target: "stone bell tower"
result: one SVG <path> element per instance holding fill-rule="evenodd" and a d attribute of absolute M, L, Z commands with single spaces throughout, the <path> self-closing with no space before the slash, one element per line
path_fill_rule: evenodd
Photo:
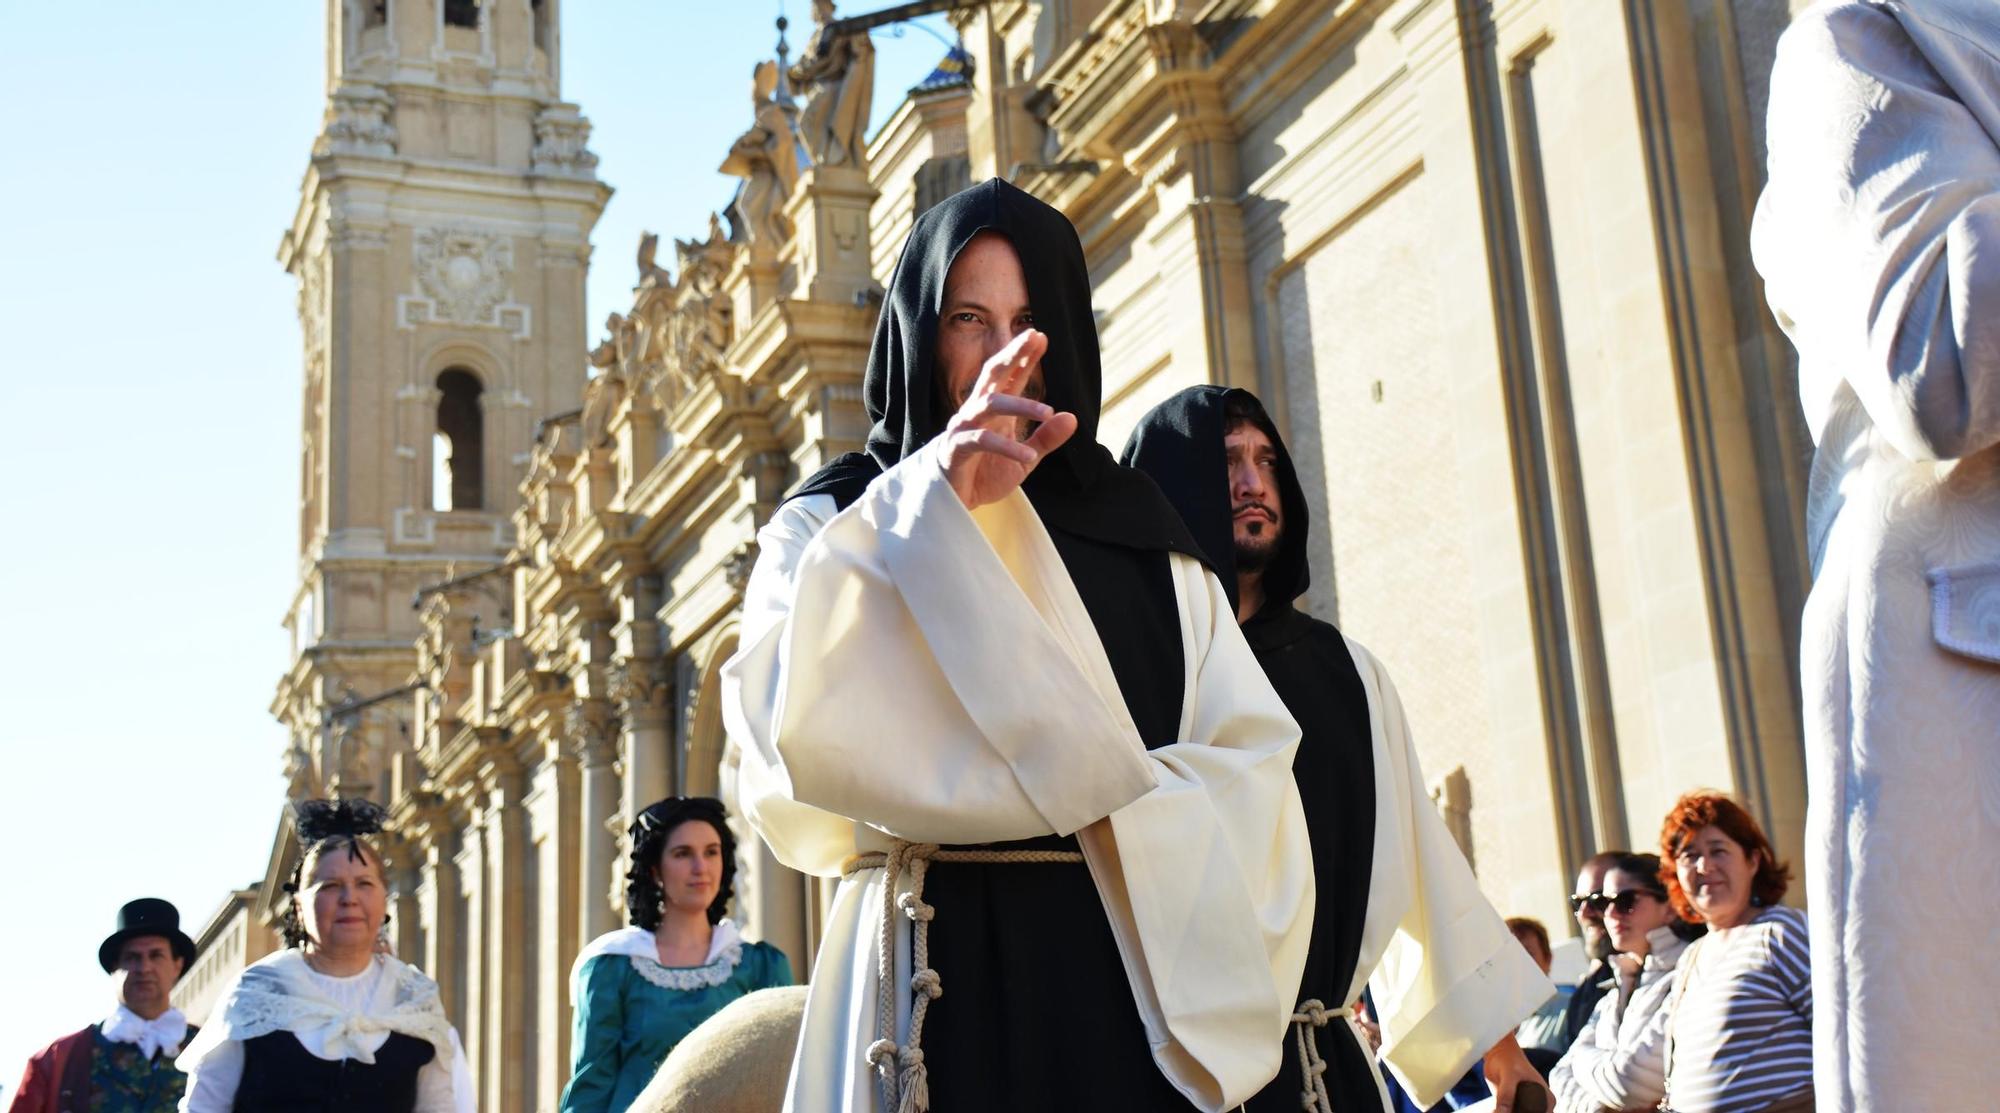
<path fill-rule="evenodd" d="M 419 588 L 499 565 L 512 544 L 511 512 L 537 424 L 580 404 L 584 375 L 584 288 L 590 233 L 612 191 L 596 178 L 588 124 L 560 95 L 559 0 L 326 0 L 326 109 L 278 260 L 297 279 L 304 346 L 298 585 L 286 612 L 294 655 L 272 710 L 289 727 L 288 792 L 390 795 L 408 741 L 398 715 L 409 699 L 369 702 L 409 683 L 421 629 L 411 601 Z M 499 602 L 475 620 L 486 630 L 504 628 L 511 618 Z"/>

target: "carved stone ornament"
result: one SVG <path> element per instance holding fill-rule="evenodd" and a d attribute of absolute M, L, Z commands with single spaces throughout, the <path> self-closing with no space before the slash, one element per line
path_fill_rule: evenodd
<path fill-rule="evenodd" d="M 779 70 L 776 61 L 765 60 L 754 66 L 752 92 L 753 126 L 734 142 L 719 171 L 744 180 L 729 208 L 736 239 L 762 256 L 774 255 L 777 245 L 790 237 L 792 230 L 780 211 L 798 180 L 804 158 L 793 106 L 777 97 Z"/>
<path fill-rule="evenodd" d="M 458 227 L 433 227 L 420 230 L 415 237 L 414 253 L 418 281 L 423 294 L 433 301 L 439 318 L 465 324 L 490 324 L 495 310 L 508 295 L 510 277 L 513 267 L 513 244 L 509 236 Z"/>
<path fill-rule="evenodd" d="M 326 263 L 323 257 L 307 257 L 299 267 L 300 286 L 298 307 L 307 358 L 308 374 L 314 374 L 323 366 L 328 338 L 328 321 L 329 309 L 325 276 Z"/>
<path fill-rule="evenodd" d="M 586 147 L 591 127 L 572 105 L 557 105 L 541 110 L 534 123 L 535 143 L 532 152 L 532 170 L 538 174 L 585 178 L 592 178 L 599 158 Z"/>
<path fill-rule="evenodd" d="M 365 84 L 343 84 L 331 94 L 324 118 L 322 134 L 315 146 L 316 155 L 356 155 L 387 158 L 396 154 L 397 132 L 388 119 L 393 105 L 390 95 L 377 86 Z"/>
<path fill-rule="evenodd" d="M 594 701 L 579 700 L 571 703 L 565 712 L 565 733 L 572 751 L 586 767 L 607 766 L 615 757 L 615 744 L 610 719 L 610 710 Z"/>
<path fill-rule="evenodd" d="M 617 702 L 628 721 L 644 712 L 661 713 L 668 708 L 671 698 L 671 687 L 664 662 L 656 659 L 615 658 L 607 665 L 607 686 L 610 697 Z"/>
<path fill-rule="evenodd" d="M 723 569 L 725 582 L 732 591 L 740 593 L 745 589 L 759 552 L 757 543 L 753 540 L 742 543 L 725 560 Z"/>
<path fill-rule="evenodd" d="M 721 285 L 737 249 L 721 228 L 719 218 L 711 215 L 708 239 L 675 242 L 679 278 L 671 291 L 671 306 L 653 328 L 661 334 L 644 380 L 662 409 L 669 409 L 724 369 L 726 351 L 734 340 L 733 303 Z"/>

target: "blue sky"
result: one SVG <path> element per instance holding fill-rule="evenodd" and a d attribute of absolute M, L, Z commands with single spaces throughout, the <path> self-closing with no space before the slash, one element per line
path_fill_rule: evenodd
<path fill-rule="evenodd" d="M 266 710 L 288 653 L 279 621 L 296 576 L 299 344 L 294 285 L 274 261 L 322 111 L 324 3 L 313 0 L 211 0 L 203 4 L 1 2 L 0 93 L 13 110 L 0 168 L 0 592 L 0 906 L 0 952 L 9 962 L 0 1021 L 0 1088 L 11 1092 L 29 1052 L 109 1011 L 110 989 L 93 956 L 123 900 L 153 894 L 176 902 L 192 935 L 229 890 L 259 879 L 281 805 L 281 732 Z M 628 304 L 639 232 L 695 237 L 734 185 L 712 169 L 747 123 L 751 66 L 773 46 L 776 3 L 586 0 L 564 11 L 564 92 L 592 121 L 600 175 L 618 190 L 595 233 L 587 321 Z M 945 50 L 934 37 L 877 31 L 877 124 Z M 810 22 L 804 0 L 787 0 L 786 15 Z"/>

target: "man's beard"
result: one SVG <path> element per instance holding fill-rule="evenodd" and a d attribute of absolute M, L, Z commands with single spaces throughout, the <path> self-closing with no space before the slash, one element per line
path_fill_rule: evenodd
<path fill-rule="evenodd" d="M 1263 526 L 1261 530 L 1246 537 L 1240 530 L 1241 524 L 1232 517 L 1232 538 L 1234 546 L 1235 569 L 1238 573 L 1259 574 L 1266 570 L 1276 555 L 1281 536 L 1278 523 L 1271 519 L 1251 519 L 1249 524 Z M 1252 502 L 1245 502 L 1232 507 L 1233 515 L 1260 504 Z"/>
<path fill-rule="evenodd" d="M 1611 938 L 1608 929 L 1599 926 L 1594 936 L 1585 928 L 1585 952 L 1592 961 L 1601 962 L 1607 959 L 1617 950 Z"/>
<path fill-rule="evenodd" d="M 1263 536 L 1249 539 L 1236 538 L 1234 550 L 1235 566 L 1238 573 L 1260 574 L 1267 568 L 1276 554 L 1278 542 L 1274 535 L 1268 533 Z"/>

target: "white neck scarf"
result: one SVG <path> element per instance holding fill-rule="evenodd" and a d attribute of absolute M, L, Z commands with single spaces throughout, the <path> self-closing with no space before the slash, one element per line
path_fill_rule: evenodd
<path fill-rule="evenodd" d="M 143 1019 L 121 1003 L 100 1025 L 100 1030 L 107 1040 L 136 1045 L 148 1059 L 158 1056 L 162 1051 L 176 1056 L 186 1036 L 189 1025 L 181 1011 L 171 1007 L 153 1020 Z"/>

